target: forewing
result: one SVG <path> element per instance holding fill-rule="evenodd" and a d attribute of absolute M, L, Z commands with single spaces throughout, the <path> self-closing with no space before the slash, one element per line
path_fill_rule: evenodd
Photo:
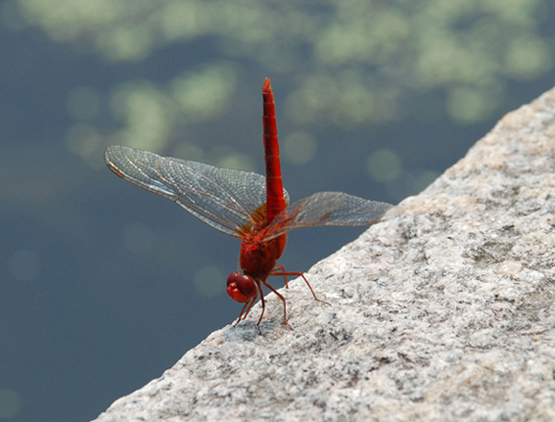
<path fill-rule="evenodd" d="M 264 177 L 255 173 L 219 168 L 196 162 L 161 156 L 150 152 L 121 146 L 109 146 L 105 152 L 105 159 L 108 167 L 123 179 L 175 202 L 195 216 L 211 226 L 225 233 L 239 237 L 238 231 L 244 226 L 251 224 L 252 213 L 266 202 L 266 183 Z"/>
<path fill-rule="evenodd" d="M 332 226 L 357 226 L 370 225 L 378 222 L 393 205 L 381 202 L 368 200 L 339 192 L 320 192 L 294 202 L 289 206 L 285 212 L 277 216 L 269 227 L 267 241 L 291 230 L 303 227 Z"/>

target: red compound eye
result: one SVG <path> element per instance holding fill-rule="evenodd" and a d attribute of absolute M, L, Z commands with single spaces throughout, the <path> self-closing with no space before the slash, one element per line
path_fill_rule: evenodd
<path fill-rule="evenodd" d="M 232 272 L 227 279 L 227 293 L 236 301 L 242 303 L 246 302 L 252 298 L 257 296 L 258 293 L 256 285 L 251 277 L 247 275 L 241 274 L 237 272 Z"/>

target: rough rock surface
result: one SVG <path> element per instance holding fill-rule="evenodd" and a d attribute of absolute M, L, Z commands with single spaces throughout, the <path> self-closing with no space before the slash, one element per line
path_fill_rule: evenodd
<path fill-rule="evenodd" d="M 291 330 L 281 324 L 281 302 L 271 294 L 260 336 L 255 327 L 259 306 L 248 320 L 235 328 L 228 326 L 212 334 L 161 376 L 141 389 L 116 401 L 97 421 L 338 421 L 525 421 L 555 421 L 555 291 L 554 176 L 555 89 L 506 116 L 456 164 L 419 195 L 402 201 L 403 213 L 370 228 L 359 239 L 313 267 L 307 274 L 317 294 L 332 305 L 315 302 L 302 280 L 296 279 L 284 293 L 289 300 Z"/>

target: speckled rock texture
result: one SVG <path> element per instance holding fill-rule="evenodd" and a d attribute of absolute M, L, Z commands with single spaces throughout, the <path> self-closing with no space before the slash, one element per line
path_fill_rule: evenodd
<path fill-rule="evenodd" d="M 314 266 L 307 275 L 318 296 L 332 305 L 315 302 L 301 278 L 293 281 L 283 293 L 288 299 L 291 330 L 281 324 L 282 304 L 274 295 L 268 295 L 268 308 L 259 335 L 255 324 L 260 311 L 258 304 L 245 323 L 222 328 L 186 354 L 170 369 L 141 389 L 116 401 L 97 421 L 462 421 L 555 421 L 555 233 L 555 177 L 554 173 L 555 89 L 506 116 L 458 162 L 418 196 L 405 199 L 396 214 L 367 230 L 360 238 Z"/>

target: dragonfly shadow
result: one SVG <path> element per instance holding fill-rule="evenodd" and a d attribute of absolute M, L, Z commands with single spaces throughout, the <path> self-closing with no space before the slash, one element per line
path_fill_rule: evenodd
<path fill-rule="evenodd" d="M 271 333 L 275 333 L 281 329 L 289 332 L 294 330 L 289 324 L 284 325 L 282 320 L 263 320 L 258 326 L 257 319 L 240 322 L 238 325 L 229 327 L 225 332 L 224 335 L 227 341 L 239 343 L 252 342 Z"/>

